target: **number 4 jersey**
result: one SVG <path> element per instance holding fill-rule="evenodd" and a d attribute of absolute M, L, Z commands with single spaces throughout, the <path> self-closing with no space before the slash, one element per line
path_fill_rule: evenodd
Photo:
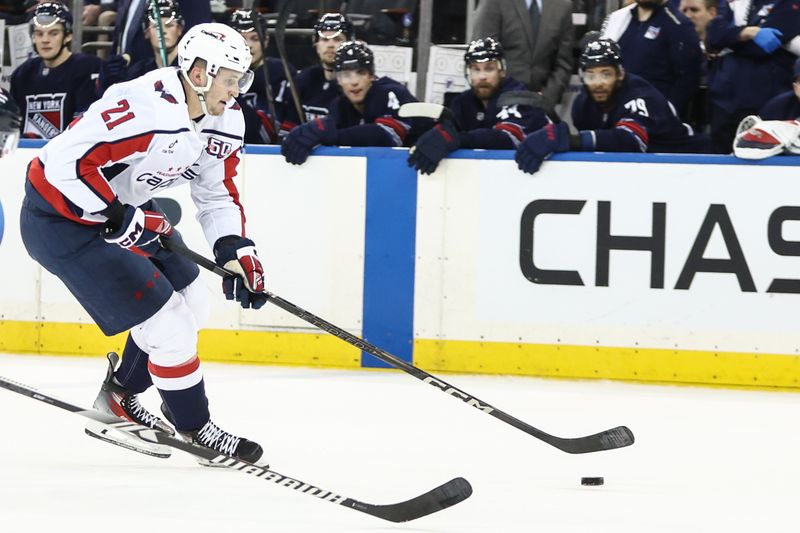
<path fill-rule="evenodd" d="M 616 90 L 610 108 L 604 108 L 592 99 L 584 85 L 572 106 L 573 125 L 585 135 L 592 139 L 592 149 L 596 151 L 623 152 L 687 152 L 692 153 L 704 151 L 708 148 L 705 140 L 696 138 L 691 127 L 681 122 L 669 101 L 656 89 L 642 78 L 626 72 L 623 82 Z"/>
<path fill-rule="evenodd" d="M 153 71 L 134 80 L 113 86 L 64 132 L 49 142 L 31 164 L 28 177 L 35 189 L 62 216 L 83 224 L 100 224 L 106 220 L 99 212 L 107 208 L 116 196 L 124 204 L 139 206 L 164 189 L 189 184 L 206 237 L 212 245 L 222 235 L 244 235 L 244 219 L 233 180 L 237 173 L 244 129 L 244 123 L 239 105 L 231 101 L 221 116 L 205 116 L 196 122 L 189 117 L 186 99 L 177 68 L 169 67 Z"/>

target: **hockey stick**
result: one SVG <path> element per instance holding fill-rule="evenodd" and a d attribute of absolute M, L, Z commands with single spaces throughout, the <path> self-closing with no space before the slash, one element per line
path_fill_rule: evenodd
<path fill-rule="evenodd" d="M 503 93 L 498 97 L 497 104 L 498 107 L 524 106 L 531 107 L 537 107 L 543 110 L 550 119 L 554 122 L 562 122 L 555 110 L 549 110 L 544 103 L 542 95 L 536 92 L 523 90 L 512 90 Z"/>
<path fill-rule="evenodd" d="M 159 430 L 137 425 L 112 415 L 105 414 L 94 410 L 85 409 L 40 392 L 28 386 L 0 377 L 0 387 L 98 422 L 116 430 L 120 430 L 133 434 L 146 441 L 162 444 L 210 461 L 216 465 L 221 465 L 288 488 L 392 522 L 405 522 L 428 515 L 455 505 L 468 498 L 472 493 L 472 487 L 465 478 L 455 478 L 440 486 L 414 498 L 400 503 L 385 505 L 369 504 L 322 489 L 299 480 L 227 455 L 218 453 L 210 449 L 193 444 Z"/>
<path fill-rule="evenodd" d="M 267 100 L 268 110 L 271 116 L 274 133 L 277 139 L 280 126 L 275 108 L 274 99 L 272 92 L 268 67 L 267 63 L 266 44 L 266 32 L 263 19 L 257 11 L 253 10 L 252 15 L 255 30 L 259 40 L 259 45 L 262 52 L 261 67 L 264 75 L 265 87 L 265 93 Z"/>
<path fill-rule="evenodd" d="M 151 13 L 154 19 L 159 42 L 160 54 L 162 61 L 162 67 L 168 67 L 168 58 L 160 12 L 157 4 L 157 0 L 150 0 Z"/>
<path fill-rule="evenodd" d="M 285 47 L 285 31 L 294 1 L 295 0 L 284 0 L 279 11 L 276 23 L 275 32 L 276 46 L 283 65 L 284 71 L 294 103 L 301 125 L 307 121 L 300 101 L 299 94 L 295 85 L 293 75 L 290 70 Z"/>
<path fill-rule="evenodd" d="M 620 426 L 592 435 L 575 438 L 563 438 L 551 435 L 532 426 L 502 411 L 387 352 L 268 291 L 263 291 L 268 297 L 268 301 L 295 316 L 314 325 L 348 343 L 375 356 L 383 361 L 448 394 L 518 429 L 567 453 L 578 454 L 621 448 L 633 444 L 634 436 L 626 426 Z M 162 244 L 168 249 L 221 276 L 237 276 L 232 272 L 219 266 L 213 261 L 193 251 L 176 241 L 162 238 Z"/>
<path fill-rule="evenodd" d="M 421 102 L 410 102 L 401 105 L 397 115 L 402 118 L 427 118 L 432 119 L 438 122 L 445 120 L 455 123 L 455 117 L 450 109 L 440 104 Z"/>

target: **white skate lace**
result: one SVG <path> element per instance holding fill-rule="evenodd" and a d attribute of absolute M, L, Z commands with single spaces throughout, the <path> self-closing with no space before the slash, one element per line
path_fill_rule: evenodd
<path fill-rule="evenodd" d="M 152 428 L 158 427 L 162 423 L 161 419 L 147 411 L 139 402 L 137 395 L 128 395 L 123 401 L 123 403 L 127 413 L 137 422 Z"/>
<path fill-rule="evenodd" d="M 230 434 L 219 428 L 210 421 L 200 430 L 197 436 L 198 441 L 205 446 L 212 448 L 222 453 L 229 455 L 233 455 L 241 439 Z"/>

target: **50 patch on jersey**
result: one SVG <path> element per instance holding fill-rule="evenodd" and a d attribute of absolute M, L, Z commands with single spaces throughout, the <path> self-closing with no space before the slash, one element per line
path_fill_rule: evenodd
<path fill-rule="evenodd" d="M 221 159 L 226 157 L 233 151 L 233 144 L 229 142 L 223 141 L 214 137 L 209 137 L 206 151 L 209 155 Z"/>

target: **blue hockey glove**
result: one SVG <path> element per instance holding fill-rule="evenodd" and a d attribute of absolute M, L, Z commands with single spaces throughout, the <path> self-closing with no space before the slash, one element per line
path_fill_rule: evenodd
<path fill-rule="evenodd" d="M 121 55 L 111 55 L 109 58 L 101 63 L 98 80 L 99 86 L 104 90 L 116 83 L 126 81 L 127 75 L 128 64 L 125 58 Z"/>
<path fill-rule="evenodd" d="M 415 145 L 409 152 L 408 165 L 415 168 L 423 174 L 433 174 L 441 160 L 451 152 L 461 147 L 460 135 L 452 122 L 446 120 L 439 123 L 420 137 Z"/>
<path fill-rule="evenodd" d="M 765 27 L 760 29 L 753 39 L 754 43 L 762 49 L 765 53 L 770 54 L 779 48 L 782 44 L 780 38 L 783 34 L 780 30 L 773 28 Z"/>
<path fill-rule="evenodd" d="M 215 259 L 217 264 L 237 274 L 236 276 L 227 276 L 223 278 L 222 286 L 226 299 L 239 301 L 243 308 L 259 309 L 267 302 L 267 296 L 264 292 L 265 288 L 263 268 L 257 254 L 253 240 L 237 236 L 227 236 L 218 239 L 214 246 Z"/>
<path fill-rule="evenodd" d="M 297 165 L 303 164 L 307 159 L 310 154 L 317 145 L 337 145 L 338 135 L 334 120 L 330 117 L 324 118 L 317 118 L 307 123 L 294 128 L 286 137 L 282 143 L 281 152 L 284 156 L 287 162 Z"/>
<path fill-rule="evenodd" d="M 109 219 L 103 227 L 103 236 L 106 242 L 117 245 L 123 248 L 143 256 L 154 256 L 161 249 L 160 236 L 168 237 L 172 235 L 173 229 L 170 223 L 163 213 L 152 211 L 146 211 L 134 206 L 118 204 L 118 207 L 109 209 Z"/>
<path fill-rule="evenodd" d="M 519 169 L 527 173 L 532 174 L 538 171 L 544 159 L 553 153 L 567 151 L 569 147 L 569 129 L 566 123 L 550 124 L 528 135 L 518 147 L 515 159 L 518 164 Z"/>

